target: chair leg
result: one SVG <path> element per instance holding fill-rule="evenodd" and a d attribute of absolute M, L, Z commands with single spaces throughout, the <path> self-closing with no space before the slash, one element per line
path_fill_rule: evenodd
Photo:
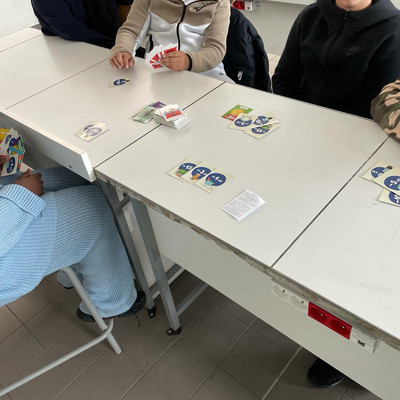
<path fill-rule="evenodd" d="M 85 290 L 71 267 L 66 267 L 62 269 L 67 275 L 83 301 L 88 308 L 102 332 L 99 336 L 75 350 L 58 359 L 25 377 L 14 382 L 0 390 L 0 397 L 4 395 L 26 383 L 52 369 L 99 343 L 105 339 L 107 339 L 116 354 L 121 354 L 121 349 L 116 340 L 112 334 L 113 320 L 111 319 L 108 326 L 104 321 L 98 312 L 96 308 L 88 296 Z"/>
<path fill-rule="evenodd" d="M 98 312 L 97 309 L 91 301 L 81 283 L 74 272 L 71 267 L 66 267 L 62 269 L 68 276 L 74 287 L 78 293 L 82 300 L 88 308 L 91 314 L 95 320 L 101 331 L 105 331 L 107 328 L 107 326 L 103 319 Z M 116 354 L 121 354 L 122 351 L 120 347 L 114 337 L 111 332 L 106 337 L 112 348 Z"/>

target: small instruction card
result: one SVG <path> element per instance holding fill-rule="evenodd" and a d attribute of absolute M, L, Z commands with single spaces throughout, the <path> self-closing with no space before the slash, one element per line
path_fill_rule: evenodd
<path fill-rule="evenodd" d="M 238 221 L 241 221 L 265 203 L 263 199 L 254 193 L 248 190 L 246 190 L 235 198 L 223 206 L 222 209 Z"/>

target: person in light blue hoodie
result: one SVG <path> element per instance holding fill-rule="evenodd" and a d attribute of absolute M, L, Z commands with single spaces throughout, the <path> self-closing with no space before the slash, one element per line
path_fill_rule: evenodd
<path fill-rule="evenodd" d="M 135 315 L 145 304 L 145 293 L 136 291 L 130 264 L 121 239 L 115 225 L 112 212 L 100 189 L 63 167 L 55 167 L 34 173 L 30 170 L 10 176 L 0 177 L 0 232 L 1 236 L 0 253 L 0 306 L 10 303 L 34 289 L 45 276 L 69 265 L 73 268 L 102 317 Z M 80 319 L 89 322 L 94 320 L 85 305 L 81 303 L 76 313 Z M 58 282 L 66 288 L 73 286 L 67 277 L 61 270 L 58 275 Z M 0 170 L 9 157 L 3 155 L 0 159 Z"/>

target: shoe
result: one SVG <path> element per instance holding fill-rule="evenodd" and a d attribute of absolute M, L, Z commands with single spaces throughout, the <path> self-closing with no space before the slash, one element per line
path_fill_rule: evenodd
<path fill-rule="evenodd" d="M 146 296 L 144 292 L 140 291 L 137 292 L 137 297 L 133 305 L 125 312 L 115 316 L 109 317 L 106 318 L 112 318 L 116 317 L 120 318 L 132 316 L 139 312 L 144 306 L 146 302 Z M 78 318 L 85 322 L 95 322 L 94 318 L 91 315 L 84 312 L 78 307 L 76 314 Z"/>
<path fill-rule="evenodd" d="M 307 379 L 316 387 L 322 388 L 326 388 L 334 386 L 338 384 L 343 380 L 345 376 L 339 371 L 322 360 L 318 358 L 308 370 Z"/>

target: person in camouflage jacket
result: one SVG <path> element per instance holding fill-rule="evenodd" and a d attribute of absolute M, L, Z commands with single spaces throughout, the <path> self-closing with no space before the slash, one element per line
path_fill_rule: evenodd
<path fill-rule="evenodd" d="M 398 139 L 400 139 L 400 77 L 394 82 L 389 84 L 384 87 L 381 92 L 371 103 L 371 114 L 373 118 L 382 128 L 385 132 L 396 137 Z"/>

